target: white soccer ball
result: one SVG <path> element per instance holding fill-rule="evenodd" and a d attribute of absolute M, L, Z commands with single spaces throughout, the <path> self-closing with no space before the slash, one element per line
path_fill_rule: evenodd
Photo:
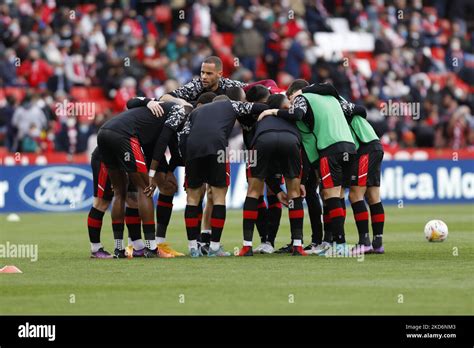
<path fill-rule="evenodd" d="M 425 238 L 430 242 L 441 242 L 445 240 L 447 238 L 448 234 L 448 229 L 447 224 L 440 220 L 430 220 L 425 226 L 424 230 Z"/>

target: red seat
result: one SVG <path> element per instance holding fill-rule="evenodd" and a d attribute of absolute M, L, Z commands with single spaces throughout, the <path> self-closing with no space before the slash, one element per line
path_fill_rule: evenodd
<path fill-rule="evenodd" d="M 89 99 L 88 87 L 79 87 L 75 86 L 77 87 L 72 87 L 70 93 L 73 98 L 78 100 L 80 101 Z"/>
<path fill-rule="evenodd" d="M 18 101 L 22 101 L 26 93 L 25 88 L 19 87 L 5 87 L 4 90 L 4 92 L 6 96 L 13 95 L 17 100 Z"/>
<path fill-rule="evenodd" d="M 88 92 L 90 98 L 95 100 L 98 99 L 102 99 L 105 97 L 104 94 L 103 89 L 100 87 L 89 87 Z"/>

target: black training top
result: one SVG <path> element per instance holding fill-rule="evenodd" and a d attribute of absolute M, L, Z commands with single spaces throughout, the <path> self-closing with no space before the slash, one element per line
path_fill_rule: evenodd
<path fill-rule="evenodd" d="M 257 123 L 255 130 L 255 134 L 251 142 L 250 147 L 252 147 L 259 136 L 264 133 L 271 132 L 287 132 L 295 135 L 301 143 L 301 137 L 299 132 L 295 124 L 282 118 L 277 117 L 273 116 L 267 116 Z"/>
<path fill-rule="evenodd" d="M 111 119 L 104 124 L 100 129 L 109 129 L 128 137 L 137 137 L 142 147 L 154 146 L 152 158 L 159 161 L 163 155 L 158 152 L 157 141 L 164 126 L 172 126 L 182 119 L 186 117 L 183 107 L 174 103 L 169 102 L 161 103 L 164 113 L 162 117 L 154 116 L 147 107 L 139 107 L 128 110 L 121 113 Z"/>
<path fill-rule="evenodd" d="M 223 101 L 218 101 L 203 105 L 192 111 L 187 122 L 184 127 L 183 131 L 189 134 L 186 141 L 186 161 L 210 155 L 217 155 L 220 150 L 224 150 L 228 145 L 228 138 L 235 123 L 236 119 L 242 122 L 248 118 L 255 118 L 264 110 L 269 107 L 265 104 L 225 100 Z"/>

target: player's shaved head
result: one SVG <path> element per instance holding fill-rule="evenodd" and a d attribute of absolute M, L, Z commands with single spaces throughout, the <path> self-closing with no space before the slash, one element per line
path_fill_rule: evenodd
<path fill-rule="evenodd" d="M 284 104 L 288 102 L 288 100 L 285 95 L 281 94 L 274 94 L 269 97 L 266 103 L 272 109 L 279 109 L 284 108 Z"/>
<path fill-rule="evenodd" d="M 214 64 L 216 72 L 221 72 L 222 70 L 222 65 L 223 67 L 222 61 L 219 57 L 215 56 L 208 56 L 203 62 L 203 64 Z"/>
<path fill-rule="evenodd" d="M 243 89 L 239 87 L 231 87 L 226 89 L 226 96 L 228 96 L 230 100 L 237 101 L 244 101 L 245 99 L 245 93 Z"/>
<path fill-rule="evenodd" d="M 204 92 L 206 93 L 202 93 L 197 100 L 196 105 L 211 103 L 216 96 L 216 94 L 212 92 Z"/>
<path fill-rule="evenodd" d="M 224 95 L 218 95 L 220 96 L 216 96 L 213 100 L 213 102 L 226 100 L 230 100 L 230 98 L 228 96 Z"/>
<path fill-rule="evenodd" d="M 215 91 L 218 87 L 219 80 L 222 76 L 222 62 L 220 58 L 215 56 L 211 56 L 206 58 L 203 62 L 201 66 L 201 71 L 200 75 L 202 84 L 205 90 L 210 91 Z"/>
<path fill-rule="evenodd" d="M 286 93 L 287 96 L 290 97 L 296 92 L 300 90 L 305 87 L 309 86 L 309 84 L 306 80 L 302 79 L 295 79 L 290 85 Z"/>
<path fill-rule="evenodd" d="M 266 102 L 270 95 L 270 92 L 267 87 L 266 87 L 262 85 L 257 85 L 253 86 L 248 90 L 246 94 L 246 98 L 248 102 L 262 102 L 262 103 Z"/>

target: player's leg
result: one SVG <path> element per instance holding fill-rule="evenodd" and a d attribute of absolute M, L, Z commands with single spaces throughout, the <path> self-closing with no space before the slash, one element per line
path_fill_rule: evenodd
<path fill-rule="evenodd" d="M 167 174 L 175 179 L 173 173 L 168 173 L 168 165 L 164 157 L 159 161 L 159 165 L 155 177 L 157 178 L 159 194 L 156 206 L 156 238 L 158 245 L 165 242 L 167 229 L 172 212 L 174 194 L 178 191 L 176 187 L 167 181 Z"/>
<path fill-rule="evenodd" d="M 267 223 L 267 237 L 266 246 L 261 252 L 272 253 L 274 250 L 276 236 L 279 228 L 282 214 L 282 205 L 277 196 L 270 188 L 271 187 L 267 186 L 267 198 L 268 202 Z M 281 178 L 276 178 L 277 181 L 281 181 Z"/>
<path fill-rule="evenodd" d="M 256 162 L 251 162 L 247 163 L 247 169 L 246 173 L 248 184 L 247 194 L 243 208 L 243 246 L 239 254 L 241 256 L 249 256 L 253 255 L 253 234 L 254 228 L 257 223 L 259 216 L 259 209 L 263 208 L 261 205 L 259 208 L 259 198 L 262 197 L 264 188 L 264 179 L 268 176 L 273 150 L 272 144 L 276 138 L 274 134 L 266 133 L 261 135 L 255 140 L 255 144 L 251 151 L 255 152 L 257 156 Z M 263 248 L 263 244 L 258 246 L 255 251 L 259 254 Z M 263 227 L 259 232 L 259 234 L 264 232 Z M 266 238 L 266 236 L 261 234 L 261 238 Z"/>
<path fill-rule="evenodd" d="M 292 255 L 297 256 L 304 256 L 308 255 L 303 249 L 302 243 L 303 235 L 304 209 L 303 211 L 303 198 L 301 195 L 301 180 L 303 168 L 302 157 L 299 139 L 291 133 L 282 132 L 277 134 L 278 139 L 276 151 L 277 157 L 273 160 L 278 161 L 281 172 L 285 178 L 285 182 L 287 190 L 289 214 L 291 236 L 292 242 Z"/>
<path fill-rule="evenodd" d="M 351 183 L 349 196 L 359 237 L 357 250 L 364 253 L 369 253 L 373 250 L 370 242 L 368 220 L 368 212 L 364 197 L 367 189 L 366 185 L 367 181 L 368 167 L 368 154 L 362 154 L 357 156 L 352 169 Z"/>
<path fill-rule="evenodd" d="M 373 236 L 372 246 L 375 253 L 379 254 L 384 253 L 383 240 L 383 233 L 385 217 L 384 208 L 380 198 L 380 187 L 372 186 L 367 189 L 366 197 L 369 204 L 370 211 Z"/>
<path fill-rule="evenodd" d="M 138 197 L 138 208 L 140 217 L 142 222 L 142 226 L 145 239 L 145 248 L 144 257 L 157 257 L 158 255 L 157 245 L 155 237 L 154 203 L 152 197 L 148 197 L 143 191 L 149 184 L 148 174 L 141 172 L 129 172 L 128 174 L 133 184 L 137 187 Z"/>
<path fill-rule="evenodd" d="M 118 144 L 120 151 L 128 156 L 121 156 L 117 158 L 122 168 L 125 168 L 131 181 L 136 188 L 138 193 L 138 208 L 145 240 L 145 246 L 144 257 L 151 258 L 158 257 L 158 252 L 155 237 L 154 202 L 153 198 L 144 193 L 144 189 L 149 186 L 149 177 L 145 159 L 138 138 L 132 138 L 128 139 L 125 139 Z"/>
<path fill-rule="evenodd" d="M 311 243 L 307 245 L 304 249 L 307 253 L 311 254 L 322 242 L 323 235 L 322 220 L 321 222 L 322 209 L 319 197 L 317 190 L 318 182 L 315 171 L 311 169 L 306 184 L 306 194 L 305 199 L 307 204 L 311 227 L 312 232 L 311 239 Z"/>
<path fill-rule="evenodd" d="M 337 252 L 345 250 L 344 212 L 341 200 L 342 185 L 344 180 L 344 172 L 345 166 L 344 161 L 350 162 L 350 157 L 345 152 L 333 155 L 327 156 L 320 159 L 319 172 L 319 176 L 321 177 L 323 188 L 323 198 L 326 202 L 326 203 L 331 221 L 331 229 L 328 234 L 328 238 L 333 238 L 337 248 Z M 331 250 L 327 249 L 317 255 L 324 255 Z"/>
<path fill-rule="evenodd" d="M 369 158 L 369 170 L 368 174 L 366 198 L 368 202 L 370 210 L 373 235 L 372 245 L 375 253 L 380 254 L 384 253 L 384 248 L 382 239 L 384 226 L 385 216 L 383 204 L 382 205 L 380 194 L 380 187 L 381 165 L 384 155 L 382 151 L 375 151 L 370 153 Z"/>
<path fill-rule="evenodd" d="M 161 257 L 167 257 L 168 255 L 177 256 L 183 256 L 185 255 L 173 249 L 166 241 L 166 235 L 173 208 L 173 199 L 177 189 L 175 185 L 169 182 L 169 176 L 175 179 L 173 173 L 160 172 L 155 175 L 158 175 L 158 184 L 159 194 L 156 207 L 156 221 L 157 223 L 156 240 L 159 252 Z"/>
<path fill-rule="evenodd" d="M 331 229 L 331 219 L 329 215 L 329 210 L 327 205 L 327 201 L 324 199 L 323 190 L 323 185 L 321 180 L 319 186 L 319 190 L 323 203 L 323 244 L 331 244 L 333 241 Z M 317 170 L 319 174 L 319 167 Z"/>
<path fill-rule="evenodd" d="M 204 209 L 202 207 L 202 201 L 201 199 L 200 211 L 202 222 L 201 220 L 200 235 L 200 244 L 203 254 L 207 254 L 211 240 L 211 218 L 214 204 L 213 199 L 212 189 L 210 185 L 204 184 L 205 188 L 204 192 L 206 195 L 206 203 Z"/>
<path fill-rule="evenodd" d="M 192 257 L 199 257 L 203 255 L 198 245 L 199 232 L 199 212 L 200 210 L 198 206 L 202 199 L 203 171 L 207 163 L 206 158 L 198 158 L 186 162 L 185 169 L 186 176 L 185 183 L 187 204 L 185 208 L 184 216 L 188 242 L 189 255 Z"/>
<path fill-rule="evenodd" d="M 290 223 L 291 238 L 293 242 L 293 255 L 298 256 L 306 256 L 307 254 L 303 249 L 302 245 L 304 212 L 303 207 L 303 199 L 301 195 L 300 187 L 301 181 L 299 177 L 293 178 L 289 178 L 285 176 L 288 198 L 289 217 Z"/>
<path fill-rule="evenodd" d="M 109 175 L 114 193 L 114 198 L 111 211 L 112 227 L 114 238 L 114 243 L 115 247 L 114 252 L 114 257 L 119 258 L 126 258 L 125 249 L 123 244 L 124 232 L 125 205 L 126 201 L 128 176 L 123 170 L 109 168 Z"/>
<path fill-rule="evenodd" d="M 91 166 L 93 174 L 94 192 L 94 199 L 93 204 L 89 212 L 87 222 L 89 238 L 91 246 L 91 258 L 112 258 L 111 254 L 104 250 L 100 239 L 103 217 L 110 204 L 113 197 L 113 193 L 111 186 L 107 168 L 101 160 L 101 155 L 98 147 L 93 153 L 91 159 Z"/>
<path fill-rule="evenodd" d="M 212 210 L 211 221 L 211 239 L 208 256 L 210 257 L 215 256 L 230 256 L 230 253 L 224 251 L 222 246 L 220 242 L 222 234 L 223 229 L 225 224 L 226 214 L 226 202 L 225 202 L 227 191 L 228 190 L 227 186 L 223 187 L 212 186 L 214 205 Z"/>
<path fill-rule="evenodd" d="M 127 256 L 131 258 L 132 257 L 143 257 L 145 249 L 145 245 L 142 239 L 141 234 L 141 219 L 139 214 L 138 205 L 138 193 L 136 187 L 129 180 L 127 193 L 125 215 L 125 222 L 128 232 L 129 237 L 127 251 Z"/>
<path fill-rule="evenodd" d="M 253 254 L 252 243 L 253 245 L 253 234 L 255 225 L 258 218 L 258 198 L 259 198 L 264 186 L 264 180 L 260 178 L 248 177 L 248 189 L 246 198 L 244 203 L 243 210 L 243 247 L 240 251 L 239 256 L 252 256 Z"/>
<path fill-rule="evenodd" d="M 186 191 L 187 195 L 187 204 L 185 210 L 185 221 L 187 233 L 188 241 L 188 245 L 190 256 L 194 257 L 198 256 L 202 256 L 199 251 L 197 240 L 199 235 L 198 218 L 198 206 L 200 199 L 200 188 L 192 188 L 188 187 Z"/>
<path fill-rule="evenodd" d="M 364 197 L 367 188 L 364 186 L 350 186 L 349 199 L 350 200 L 357 229 L 359 238 L 358 245 L 370 247 L 370 238 L 368 232 L 369 227 L 368 224 L 368 212 Z"/>
<path fill-rule="evenodd" d="M 267 205 L 264 198 L 264 188 L 263 186 L 259 197 L 258 198 L 258 215 L 256 223 L 257 230 L 260 238 L 261 243 L 265 243 L 266 241 L 268 231 L 267 230 L 267 220 L 268 210 Z"/>
<path fill-rule="evenodd" d="M 333 240 L 331 228 L 331 219 L 329 213 L 329 209 L 327 203 L 327 201 L 323 199 L 323 239 L 322 243 L 318 246 L 317 246 L 313 252 L 313 254 L 319 254 L 330 248 L 330 247 L 333 242 Z M 322 184 L 320 184 L 319 189 L 322 196 Z"/>
<path fill-rule="evenodd" d="M 89 212 L 87 221 L 90 244 L 91 244 L 91 258 L 112 258 L 111 254 L 104 250 L 103 246 L 100 240 L 101 229 L 103 220 L 103 217 L 111 202 L 102 198 L 94 197 L 93 204 Z"/>
<path fill-rule="evenodd" d="M 226 196 L 229 184 L 230 184 L 230 166 L 228 162 L 222 163 L 217 155 L 209 156 L 207 171 L 207 183 L 211 186 L 212 192 L 213 205 L 211 217 L 211 241 L 208 254 L 208 257 L 219 256 L 230 256 L 230 253 L 224 251 L 224 250 L 220 243 L 223 229 L 225 224 L 226 214 Z"/>

